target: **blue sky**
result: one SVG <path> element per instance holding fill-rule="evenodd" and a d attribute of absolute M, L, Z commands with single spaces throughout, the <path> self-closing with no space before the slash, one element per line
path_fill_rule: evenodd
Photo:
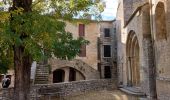
<path fill-rule="evenodd" d="M 116 17 L 116 13 L 118 4 L 118 0 L 102 0 L 106 2 L 106 7 L 104 11 L 103 13 L 102 11 L 102 16 L 103 20 L 112 20 Z"/>

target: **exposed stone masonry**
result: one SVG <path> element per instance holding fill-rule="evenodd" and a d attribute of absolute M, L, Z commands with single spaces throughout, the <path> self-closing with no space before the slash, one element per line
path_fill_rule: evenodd
<path fill-rule="evenodd" d="M 73 82 L 60 83 L 49 85 L 35 85 L 35 88 L 33 88 L 38 90 L 38 94 L 41 95 L 46 95 L 50 96 L 48 95 L 57 96 L 68 96 L 79 95 L 79 94 L 91 91 L 102 90 L 106 89 L 107 90 L 111 90 L 116 89 L 116 87 L 113 80 L 109 79 L 104 79 L 100 80 L 88 80 Z"/>

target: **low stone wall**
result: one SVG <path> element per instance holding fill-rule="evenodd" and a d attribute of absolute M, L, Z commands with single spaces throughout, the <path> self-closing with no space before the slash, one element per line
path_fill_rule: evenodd
<path fill-rule="evenodd" d="M 104 90 L 111 90 L 116 89 L 116 85 L 114 81 L 111 79 L 99 79 L 97 80 L 86 80 L 73 82 L 61 83 L 53 84 L 39 85 L 35 85 L 33 88 L 35 92 L 35 88 L 36 90 L 39 93 L 37 94 L 43 96 L 41 95 L 54 96 L 60 96 L 58 97 L 69 96 L 78 95 L 89 91 Z M 33 94 L 35 94 L 34 92 Z"/>
<path fill-rule="evenodd" d="M 158 100 L 170 100 L 170 80 L 166 78 L 157 78 L 157 82 L 156 80 L 157 84 L 156 82 L 157 86 L 157 96 Z"/>
<path fill-rule="evenodd" d="M 0 90 L 0 100 L 12 100 L 14 93 L 14 89 L 12 88 L 3 88 L 1 89 Z"/>
<path fill-rule="evenodd" d="M 90 91 L 107 90 L 113 90 L 117 88 L 116 83 L 117 82 L 112 79 L 98 79 L 94 80 L 86 80 L 70 82 L 61 83 L 51 84 L 47 84 L 35 85 L 31 87 L 30 95 L 30 99 L 33 100 L 41 100 L 40 98 L 43 96 L 48 96 L 46 97 L 53 96 L 63 97 L 66 96 L 73 96 L 83 94 Z M 13 96 L 13 88 L 9 88 L 7 89 L 1 89 L 0 94 L 0 100 L 12 100 Z M 46 98 L 45 100 L 47 100 Z"/>

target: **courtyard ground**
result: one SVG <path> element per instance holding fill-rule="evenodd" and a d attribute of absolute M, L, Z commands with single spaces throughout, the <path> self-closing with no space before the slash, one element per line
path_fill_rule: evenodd
<path fill-rule="evenodd" d="M 108 91 L 104 90 L 102 91 L 98 91 L 88 92 L 81 95 L 73 96 L 65 97 L 64 99 L 60 99 L 54 98 L 50 100 L 148 100 L 145 98 L 141 98 L 130 95 L 125 94 L 125 93 L 118 90 L 112 91 Z"/>

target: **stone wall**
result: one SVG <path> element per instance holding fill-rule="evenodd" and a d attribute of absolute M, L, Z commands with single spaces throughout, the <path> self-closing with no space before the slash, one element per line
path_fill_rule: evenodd
<path fill-rule="evenodd" d="M 169 11 L 170 5 L 170 1 L 168 0 L 133 0 L 136 1 L 131 4 L 130 5 L 131 0 L 120 0 L 120 4 L 118 8 L 117 19 L 116 17 L 117 27 L 117 34 L 118 46 L 117 44 L 118 50 L 118 54 L 117 52 L 118 57 L 117 64 L 118 62 L 118 66 L 119 84 L 123 83 L 123 85 L 127 85 L 127 64 L 126 59 L 127 61 L 126 47 L 127 43 L 126 42 L 129 31 L 133 30 L 136 34 L 139 42 L 140 52 L 140 64 L 141 86 L 141 90 L 147 94 L 147 96 L 154 97 L 156 96 L 155 90 L 157 93 L 157 96 L 159 100 L 169 100 L 170 94 L 169 96 L 170 91 L 169 87 L 170 85 L 169 80 L 170 76 L 169 71 L 170 73 L 170 62 L 169 64 L 170 58 L 170 45 L 169 47 L 170 41 L 169 35 L 170 29 L 170 15 Z M 157 34 L 160 32 L 157 29 L 160 27 L 156 27 L 162 19 L 160 20 L 159 17 L 163 18 L 162 16 L 165 16 L 165 26 L 163 26 L 162 22 L 159 24 L 162 24 L 160 29 L 165 31 L 160 34 L 166 33 L 166 37 L 163 39 L 156 39 L 158 38 Z M 165 10 L 165 15 L 162 14 L 164 14 L 162 10 L 162 9 Z M 138 11 L 134 14 L 135 8 Z M 159 8 L 158 12 L 156 11 L 157 7 L 159 7 Z M 125 23 L 127 19 L 129 19 L 127 24 Z M 139 11 L 136 8 L 139 8 L 137 7 L 141 7 Z M 150 9 L 149 5 L 153 5 Z M 133 4 L 133 11 L 131 8 Z M 155 81 L 155 76 L 157 80 Z M 129 16 L 131 16 L 130 20 Z M 128 8 L 126 9 L 123 8 Z M 156 86 L 156 90 L 155 89 Z"/>
<path fill-rule="evenodd" d="M 116 82 L 114 80 L 110 79 L 103 79 L 99 80 L 88 80 L 73 82 L 58 83 L 54 84 L 40 85 L 36 85 L 33 87 L 34 91 L 34 92 L 31 93 L 35 95 L 37 93 L 33 93 L 37 91 L 38 91 L 38 95 L 44 96 L 44 95 L 48 96 L 52 95 L 50 96 L 61 96 L 59 97 L 66 96 L 72 96 L 77 95 L 91 91 L 104 90 L 104 89 L 109 90 L 117 89 L 116 88 Z"/>
<path fill-rule="evenodd" d="M 136 7 L 132 8 L 134 9 L 132 10 L 137 12 L 131 12 L 131 13 L 126 12 L 121 8 L 129 7 L 133 4 L 128 3 L 132 1 L 130 0 L 124 0 L 120 2 L 121 4 L 119 5 L 117 19 L 117 38 L 118 42 L 117 46 L 118 48 L 117 52 L 118 58 L 117 60 L 118 66 L 119 84 L 122 85 L 126 86 L 129 85 L 128 82 L 131 83 L 127 80 L 133 81 L 134 80 L 130 77 L 133 76 L 134 76 L 131 70 L 135 70 L 133 69 L 129 69 L 136 67 L 129 63 L 128 64 L 129 58 L 129 57 L 133 57 L 131 59 L 132 61 L 135 56 L 129 56 L 127 51 L 133 46 L 129 47 L 128 48 L 127 40 L 133 41 L 134 37 L 133 39 L 129 38 L 128 37 L 131 31 L 133 31 L 135 34 L 137 38 L 139 46 L 139 67 L 140 83 L 138 87 L 140 87 L 142 92 L 144 92 L 147 96 L 152 97 L 155 95 L 153 92 L 154 87 L 151 87 L 155 85 L 154 78 L 153 74 L 155 74 L 154 72 L 155 66 L 153 65 L 154 61 L 153 53 L 152 48 L 152 43 L 151 34 L 150 23 L 149 6 L 148 4 L 144 4 L 146 3 L 145 0 L 141 1 L 139 0 L 135 0 L 137 1 L 132 3 L 134 3 L 135 7 L 137 3 L 140 2 L 142 5 L 143 6 L 139 5 Z M 130 14 L 130 20 L 128 17 L 128 23 L 123 23 L 127 20 L 125 16 L 129 15 Z M 139 11 L 138 11 L 137 7 L 141 7 Z M 132 53 L 134 49 L 133 48 L 130 52 Z M 124 9 L 129 11 L 131 11 L 128 9 Z M 135 86 L 135 84 L 132 84 L 132 86 Z M 129 77 L 126 76 L 128 75 Z"/>
<path fill-rule="evenodd" d="M 49 63 L 51 66 L 51 72 L 55 71 L 57 69 L 65 68 L 70 67 L 75 69 L 82 73 L 85 77 L 86 80 L 95 79 L 99 79 L 99 74 L 98 70 L 94 69 L 94 68 L 83 61 L 78 59 L 70 60 L 72 61 L 64 60 L 54 59 L 50 59 Z M 53 78 L 53 74 L 52 72 L 49 76 L 49 83 L 54 83 L 52 82 Z"/>
<path fill-rule="evenodd" d="M 76 59 L 79 59 L 91 66 L 93 68 L 97 70 L 97 52 L 98 54 L 97 49 L 97 37 L 99 36 L 100 32 L 99 23 L 95 22 L 91 22 L 87 24 L 85 24 L 85 34 L 84 38 L 90 42 L 91 43 L 87 45 L 86 48 L 86 57 L 81 57 L 77 56 Z M 66 25 L 66 31 L 70 32 L 72 33 L 74 38 L 80 37 L 79 36 L 79 24 L 81 24 L 81 22 L 71 23 L 67 22 Z"/>
<path fill-rule="evenodd" d="M 156 73 L 157 80 L 156 81 L 157 92 L 157 96 L 159 100 L 169 100 L 170 96 L 170 62 L 169 64 L 170 58 L 170 40 L 169 36 L 170 30 L 170 8 L 170 1 L 168 0 L 156 0 L 152 1 L 152 3 L 153 7 L 152 8 L 153 15 L 152 13 L 153 19 L 153 32 L 155 43 L 154 41 L 155 55 L 155 64 L 157 72 Z M 163 27 L 164 28 L 166 28 L 166 38 L 164 39 L 159 39 L 157 34 L 159 34 L 157 25 L 158 25 L 157 21 L 158 23 L 159 16 L 155 16 L 160 14 L 163 15 L 163 13 L 158 10 L 157 12 L 158 7 L 158 3 L 159 4 L 161 3 L 163 4 L 162 9 L 164 9 L 165 13 L 165 19 L 166 27 Z M 163 26 L 162 22 L 161 25 L 162 27 Z M 162 31 L 161 35 L 163 33 Z M 161 30 L 162 28 L 161 26 Z"/>
<path fill-rule="evenodd" d="M 13 99 L 14 90 L 11 86 L 10 88 L 2 88 L 0 91 L 0 100 L 13 100 L 12 97 Z"/>

